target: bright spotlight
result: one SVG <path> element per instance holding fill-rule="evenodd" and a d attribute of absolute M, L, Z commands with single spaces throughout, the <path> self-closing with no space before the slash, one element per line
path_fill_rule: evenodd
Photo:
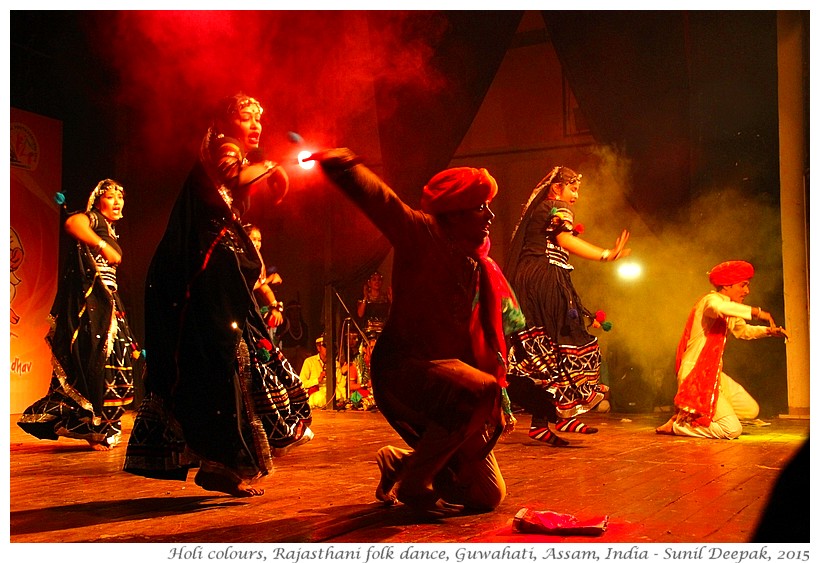
<path fill-rule="evenodd" d="M 312 169 L 316 165 L 315 161 L 311 160 L 304 160 L 313 154 L 309 151 L 305 150 L 299 152 L 297 156 L 297 161 L 298 159 L 299 166 L 306 170 Z"/>
<path fill-rule="evenodd" d="M 642 269 L 641 265 L 635 262 L 630 261 L 620 264 L 617 270 L 618 274 L 622 279 L 627 280 L 633 280 L 637 279 L 642 276 Z"/>

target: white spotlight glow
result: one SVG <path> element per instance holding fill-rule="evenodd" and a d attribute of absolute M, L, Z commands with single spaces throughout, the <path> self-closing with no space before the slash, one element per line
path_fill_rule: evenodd
<path fill-rule="evenodd" d="M 299 166 L 306 170 L 312 169 L 315 165 L 315 161 L 311 160 L 308 161 L 304 160 L 313 154 L 309 151 L 305 150 L 299 152 L 297 156 L 297 161 L 298 159 Z"/>
<path fill-rule="evenodd" d="M 637 279 L 642 276 L 643 273 L 641 265 L 633 261 L 625 262 L 620 264 L 617 270 L 618 274 L 622 279 L 627 280 L 633 280 Z"/>

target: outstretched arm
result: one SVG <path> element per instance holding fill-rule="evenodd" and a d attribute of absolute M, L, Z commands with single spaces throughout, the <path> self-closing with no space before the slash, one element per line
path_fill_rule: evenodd
<path fill-rule="evenodd" d="M 591 260 L 597 260 L 611 262 L 627 256 L 631 253 L 631 249 L 625 247 L 629 238 L 629 231 L 623 230 L 621 234 L 617 239 L 613 249 L 604 249 L 588 242 L 568 232 L 560 232 L 556 237 L 558 244 L 570 253 L 583 258 Z"/>
<path fill-rule="evenodd" d="M 423 220 L 423 214 L 412 209 L 403 202 L 395 192 L 372 171 L 362 164 L 362 158 L 346 148 L 336 148 L 316 152 L 308 159 L 317 161 L 327 176 L 346 194 L 388 239 L 393 245 L 413 231 L 415 224 L 418 229 L 426 229 L 427 225 Z"/>
<path fill-rule="evenodd" d="M 767 333 L 768 336 L 783 337 L 788 339 L 789 337 L 784 327 L 779 327 L 769 312 L 763 310 L 759 307 L 752 307 L 752 317 L 768 322 Z"/>
<path fill-rule="evenodd" d="M 724 317 L 730 319 L 730 329 L 735 338 L 746 339 L 756 339 L 768 336 L 783 337 L 788 339 L 788 335 L 784 328 L 777 326 L 771 314 L 761 308 L 719 298 L 717 293 L 712 293 L 709 297 L 703 314 L 712 317 Z M 766 322 L 768 326 L 747 323 L 746 321 L 756 319 Z"/>

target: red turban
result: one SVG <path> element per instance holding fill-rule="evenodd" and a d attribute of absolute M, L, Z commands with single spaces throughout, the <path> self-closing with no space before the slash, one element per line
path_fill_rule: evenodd
<path fill-rule="evenodd" d="M 728 261 L 716 265 L 709 273 L 709 279 L 712 284 L 716 286 L 729 286 L 750 279 L 754 276 L 754 268 L 750 263 L 743 261 Z"/>
<path fill-rule="evenodd" d="M 425 213 L 438 214 L 478 207 L 494 198 L 498 190 L 497 182 L 485 168 L 458 167 L 445 170 L 435 175 L 424 188 L 421 200 L 421 208 Z"/>

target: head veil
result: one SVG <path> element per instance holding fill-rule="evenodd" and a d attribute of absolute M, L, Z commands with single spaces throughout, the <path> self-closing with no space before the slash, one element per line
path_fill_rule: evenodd
<path fill-rule="evenodd" d="M 541 180 L 533 190 L 523 207 L 520 219 L 513 230 L 511 241 L 504 270 L 507 279 L 511 281 L 514 280 L 517 269 L 524 246 L 525 235 L 534 210 L 538 208 L 539 204 L 549 195 L 549 187 L 554 181 L 561 171 L 562 166 L 556 166 Z"/>

